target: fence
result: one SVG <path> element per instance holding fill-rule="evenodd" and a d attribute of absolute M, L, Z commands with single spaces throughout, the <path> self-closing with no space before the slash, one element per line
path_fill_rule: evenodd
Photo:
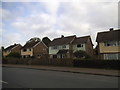
<path fill-rule="evenodd" d="M 49 59 L 45 58 L 39 59 L 25 58 L 26 59 L 18 58 L 3 58 L 2 63 L 5 64 L 19 64 L 34 65 L 45 65 L 60 66 L 64 66 L 73 67 L 77 67 L 92 68 L 103 68 L 116 69 L 120 69 L 120 60 L 85 60 L 73 59 L 75 60 L 71 59 Z"/>
<path fill-rule="evenodd" d="M 40 59 L 26 58 L 22 59 L 23 58 L 3 58 L 2 61 L 3 64 L 19 64 L 32 65 L 47 65 L 60 66 L 68 66 L 72 67 L 73 65 L 73 60 L 71 59 L 48 59 L 44 58 Z"/>

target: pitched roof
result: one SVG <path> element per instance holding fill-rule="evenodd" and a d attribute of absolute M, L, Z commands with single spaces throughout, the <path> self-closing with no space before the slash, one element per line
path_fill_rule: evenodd
<path fill-rule="evenodd" d="M 76 36 L 75 35 L 73 36 L 63 37 L 54 39 L 49 45 L 50 46 L 59 45 L 70 44 L 71 42 Z"/>
<path fill-rule="evenodd" d="M 4 49 L 4 51 L 10 50 L 16 46 L 20 44 L 13 44 L 15 45 L 10 45 L 10 46 Z"/>
<path fill-rule="evenodd" d="M 120 29 L 116 30 L 108 31 L 104 32 L 100 32 L 98 33 L 96 41 L 99 42 L 112 41 L 117 40 L 115 41 L 119 41 L 120 39 L 120 35 L 119 37 L 120 33 Z"/>
<path fill-rule="evenodd" d="M 89 37 L 90 39 L 90 36 L 89 36 L 85 36 L 83 37 L 79 37 L 75 38 L 75 41 L 74 39 L 73 44 L 75 44 L 86 43 Z"/>
<path fill-rule="evenodd" d="M 32 42 L 27 42 L 22 48 L 22 49 L 27 48 L 31 48 L 36 45 L 36 44 L 40 42 L 41 41 L 30 41 Z"/>

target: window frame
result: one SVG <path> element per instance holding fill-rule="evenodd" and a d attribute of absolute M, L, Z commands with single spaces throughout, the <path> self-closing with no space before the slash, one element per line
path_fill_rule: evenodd
<path fill-rule="evenodd" d="M 118 42 L 116 41 L 106 41 L 105 43 L 104 41 L 104 46 L 108 47 L 109 46 L 118 46 Z"/>
<path fill-rule="evenodd" d="M 66 48 L 66 45 L 62 45 L 62 48 Z"/>
<path fill-rule="evenodd" d="M 76 47 L 78 48 L 82 48 L 83 46 L 83 44 L 77 44 Z M 80 45 L 80 46 L 79 47 L 79 45 Z"/>

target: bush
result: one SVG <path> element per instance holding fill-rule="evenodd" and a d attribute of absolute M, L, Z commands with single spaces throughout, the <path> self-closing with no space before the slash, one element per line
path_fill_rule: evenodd
<path fill-rule="evenodd" d="M 74 53 L 75 57 L 80 58 L 85 58 L 83 59 L 90 58 L 90 56 L 84 51 L 80 50 L 75 52 Z"/>

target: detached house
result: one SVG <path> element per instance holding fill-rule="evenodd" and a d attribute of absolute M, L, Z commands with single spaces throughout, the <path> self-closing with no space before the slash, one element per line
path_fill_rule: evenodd
<path fill-rule="evenodd" d="M 110 31 L 103 32 L 99 32 L 97 36 L 97 39 L 96 40 L 98 44 L 98 50 L 99 58 L 103 59 L 107 59 L 111 60 L 115 59 L 116 60 L 120 59 L 120 29 L 116 30 L 113 30 L 113 28 L 111 28 Z"/>
<path fill-rule="evenodd" d="M 40 57 L 49 53 L 47 51 L 48 47 L 38 38 L 32 38 L 27 42 L 26 43 L 22 48 L 21 51 L 21 55 L 23 58 L 32 57 L 40 58 Z"/>
<path fill-rule="evenodd" d="M 93 45 L 91 41 L 90 36 L 80 37 L 76 37 L 75 35 L 73 36 L 64 37 L 62 34 L 61 38 L 57 38 L 52 41 L 49 45 L 49 52 L 50 58 L 73 58 L 74 57 L 73 53 L 78 50 L 83 50 L 87 52 L 88 54 L 92 55 L 93 51 L 92 45 L 93 47 Z"/>
<path fill-rule="evenodd" d="M 10 53 L 14 53 L 15 52 L 20 54 L 20 50 L 22 46 L 19 44 L 13 44 L 15 45 L 10 45 L 10 46 L 4 49 L 3 54 L 4 57 L 10 54 Z"/>
<path fill-rule="evenodd" d="M 85 51 L 88 55 L 93 56 L 93 44 L 91 40 L 91 37 L 89 36 L 86 36 L 82 37 L 76 37 L 73 42 L 72 44 L 73 46 L 73 52 L 81 50 Z"/>

